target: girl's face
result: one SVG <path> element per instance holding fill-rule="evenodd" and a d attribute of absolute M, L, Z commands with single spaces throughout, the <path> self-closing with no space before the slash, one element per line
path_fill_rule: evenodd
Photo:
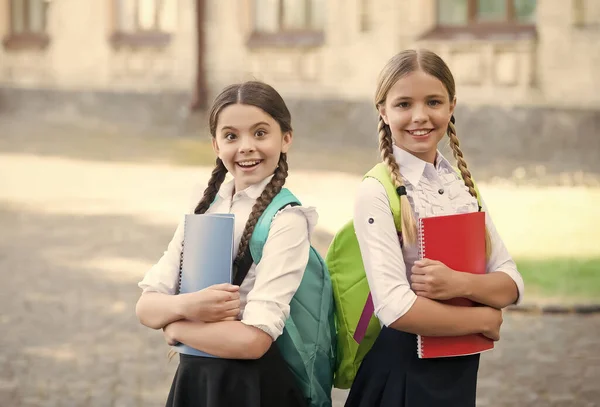
<path fill-rule="evenodd" d="M 379 111 L 385 123 L 389 125 L 395 144 L 419 158 L 430 163 L 434 163 L 436 156 L 437 145 L 446 133 L 448 125 L 456 104 L 455 100 L 450 101 L 447 89 L 439 79 L 420 70 L 411 73 L 399 79 L 391 88 L 387 95 L 385 102 L 379 106 Z"/>
<path fill-rule="evenodd" d="M 292 132 L 283 134 L 277 121 L 261 109 L 252 105 L 238 104 L 233 104 L 224 108 L 219 115 L 213 145 L 215 152 L 223 162 L 225 167 L 234 178 L 235 190 L 240 191 L 251 185 L 259 182 L 273 174 L 278 165 L 280 153 L 287 153 L 292 140 Z"/>

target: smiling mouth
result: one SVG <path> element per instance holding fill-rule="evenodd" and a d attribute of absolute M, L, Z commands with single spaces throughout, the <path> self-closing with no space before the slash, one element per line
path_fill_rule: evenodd
<path fill-rule="evenodd" d="M 415 130 L 406 130 L 407 133 L 414 137 L 423 137 L 428 135 L 434 130 L 432 129 L 419 129 Z"/>
<path fill-rule="evenodd" d="M 250 170 L 255 168 L 264 160 L 244 160 L 246 161 L 242 161 L 236 162 L 236 165 L 240 167 L 245 170 Z"/>

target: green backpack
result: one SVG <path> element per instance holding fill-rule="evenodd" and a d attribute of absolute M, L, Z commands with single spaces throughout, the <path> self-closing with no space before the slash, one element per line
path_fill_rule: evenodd
<path fill-rule="evenodd" d="M 326 261 L 332 281 L 336 311 L 335 315 L 337 330 L 337 360 L 334 377 L 334 387 L 342 389 L 350 388 L 362 361 L 376 340 L 381 329 L 379 320 L 374 313 L 374 307 L 363 263 L 359 245 L 352 220 L 344 225 L 337 233 L 331 243 L 326 256 Z M 385 163 L 378 163 L 364 176 L 377 179 L 384 187 L 388 198 L 396 229 L 400 234 L 401 225 L 400 199 Z"/>
<path fill-rule="evenodd" d="M 336 352 L 334 308 L 332 285 L 326 264 L 316 250 L 311 246 L 308 263 L 301 283 L 290 304 L 290 315 L 285 324 L 283 334 L 275 341 L 295 378 L 310 407 L 332 407 L 331 394 Z M 251 255 L 254 263 L 258 263 L 262 256 L 263 248 L 268 236 L 272 220 L 279 210 L 290 204 L 300 205 L 299 201 L 289 190 L 284 188 L 274 197 L 257 222 L 249 244 Z"/>

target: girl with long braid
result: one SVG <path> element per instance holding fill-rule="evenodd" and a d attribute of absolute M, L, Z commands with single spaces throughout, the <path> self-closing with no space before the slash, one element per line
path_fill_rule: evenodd
<path fill-rule="evenodd" d="M 431 336 L 456 336 L 479 333 L 494 340 L 499 339 L 503 308 L 520 300 L 523 293 L 523 281 L 511 257 L 497 232 L 484 204 L 479 208 L 476 191 L 456 134 L 454 111 L 456 104 L 454 80 L 448 67 L 438 55 L 426 50 L 406 50 L 392 57 L 380 74 L 375 99 L 379 114 L 378 131 L 381 158 L 388 168 L 401 202 L 402 234 L 398 236 L 384 186 L 376 178 L 366 177 L 360 185 L 355 203 L 354 224 L 377 317 L 382 325 L 380 334 L 359 368 L 346 403 L 346 407 L 402 407 L 475 406 L 479 355 L 432 359 L 418 359 L 416 334 Z M 455 271 L 440 262 L 427 259 L 418 260 L 416 218 L 472 212 L 486 210 L 486 228 L 487 274 L 479 275 Z M 437 145 L 447 135 L 461 175 L 459 175 L 437 149 Z M 455 297 L 465 297 L 483 305 L 475 307 L 457 307 L 437 301 Z M 450 239 L 453 230 L 447 230 Z"/>
<path fill-rule="evenodd" d="M 144 290 L 135 310 L 142 324 L 155 329 L 162 329 L 169 345 L 179 342 L 219 357 L 213 358 L 180 354 L 180 361 L 167 401 L 167 406 L 239 406 L 243 407 L 304 406 L 305 401 L 289 369 L 274 342 L 281 334 L 290 311 L 290 302 L 300 284 L 309 258 L 310 234 L 318 219 L 315 209 L 298 206 L 286 206 L 274 218 L 258 265 L 253 263 L 240 285 L 222 284 L 194 293 L 176 295 L 183 231 L 181 223 L 164 254 L 138 285 Z M 241 264 L 258 219 L 273 199 L 281 190 L 288 174 L 286 155 L 292 140 L 291 116 L 282 98 L 272 87 L 260 82 L 248 82 L 229 86 L 218 95 L 210 112 L 209 121 L 213 147 L 218 157 L 207 188 L 195 208 L 194 213 L 235 213 L 235 266 Z M 228 172 L 234 178 L 229 182 L 223 183 Z"/>

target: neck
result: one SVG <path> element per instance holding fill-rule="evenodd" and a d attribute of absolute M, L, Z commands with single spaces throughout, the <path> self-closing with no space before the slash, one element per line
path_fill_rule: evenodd
<path fill-rule="evenodd" d="M 411 151 L 407 149 L 402 146 L 399 146 L 400 148 L 414 156 L 422 160 L 435 166 L 435 164 L 437 156 L 437 150 L 422 152 L 417 152 Z"/>

